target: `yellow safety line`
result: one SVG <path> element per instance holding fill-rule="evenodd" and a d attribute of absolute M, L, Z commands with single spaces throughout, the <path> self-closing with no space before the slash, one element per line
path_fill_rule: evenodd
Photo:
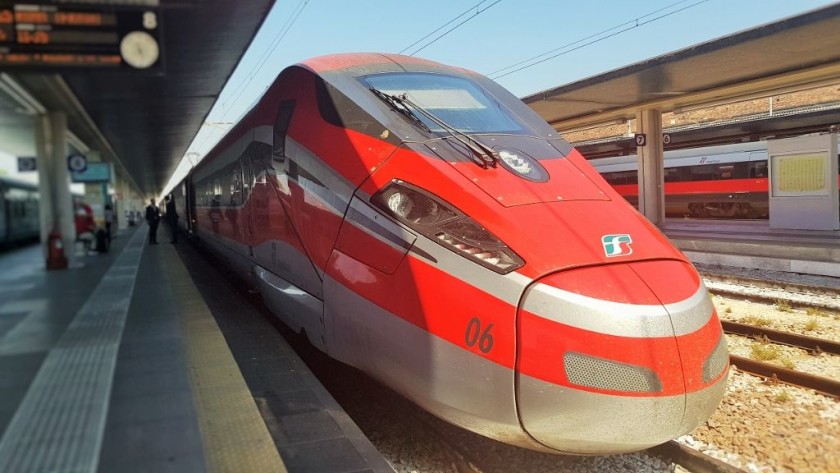
<path fill-rule="evenodd" d="M 207 467 L 209 472 L 254 473 L 274 472 L 283 473 L 287 471 L 253 398 L 222 334 L 206 303 L 182 304 L 180 318 L 190 378 Z M 173 248 L 163 245 L 157 248 L 167 253 L 164 259 L 165 272 L 178 301 L 194 299 L 198 291 Z"/>

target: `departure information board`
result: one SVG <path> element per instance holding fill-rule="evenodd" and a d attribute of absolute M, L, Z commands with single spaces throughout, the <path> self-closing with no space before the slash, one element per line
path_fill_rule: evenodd
<path fill-rule="evenodd" d="M 0 69 L 17 69 L 26 70 L 103 68 L 162 71 L 161 31 L 160 18 L 156 0 L 89 0 L 77 3 L 58 0 L 36 0 L 12 2 L 0 0 Z"/>

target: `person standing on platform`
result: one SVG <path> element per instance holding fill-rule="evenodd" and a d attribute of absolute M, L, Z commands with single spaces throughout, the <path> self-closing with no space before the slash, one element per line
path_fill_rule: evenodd
<path fill-rule="evenodd" d="M 157 244 L 156 235 L 158 226 L 160 219 L 160 212 L 159 208 L 155 204 L 155 200 L 150 198 L 150 205 L 146 207 L 146 213 L 145 217 L 149 226 L 149 244 Z"/>
<path fill-rule="evenodd" d="M 104 210 L 104 217 L 106 236 L 109 243 L 110 243 L 112 236 L 112 227 L 114 220 L 115 215 L 111 204 L 106 204 Z"/>
<path fill-rule="evenodd" d="M 174 199 L 169 195 L 165 197 L 166 203 L 165 207 L 166 211 L 166 217 L 167 221 L 170 226 L 171 236 L 171 243 L 173 244 L 177 243 L 177 225 L 179 217 L 177 213 Z"/>

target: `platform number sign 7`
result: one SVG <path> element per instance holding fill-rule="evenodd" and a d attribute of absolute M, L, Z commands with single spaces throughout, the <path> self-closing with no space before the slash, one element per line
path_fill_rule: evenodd
<path fill-rule="evenodd" d="M 635 134 L 635 140 L 636 146 L 637 146 L 641 147 L 646 145 L 646 134 Z"/>

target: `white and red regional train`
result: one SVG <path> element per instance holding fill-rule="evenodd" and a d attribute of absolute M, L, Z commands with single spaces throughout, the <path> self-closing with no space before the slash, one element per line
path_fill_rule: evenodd
<path fill-rule="evenodd" d="M 412 57 L 381 54 L 347 54 L 315 58 L 285 69 L 256 105 L 174 192 L 180 207 L 188 209 L 190 230 L 242 274 L 254 274 L 266 305 L 288 325 L 332 357 L 360 369 L 449 422 L 500 441 L 537 450 L 582 454 L 606 454 L 644 449 L 689 432 L 712 415 L 724 392 L 729 360 L 718 317 L 699 276 L 685 256 L 605 182 L 602 177 L 539 116 L 509 92 L 477 73 Z"/>
<path fill-rule="evenodd" d="M 682 218 L 739 219 L 769 219 L 769 185 L 767 141 L 753 142 L 668 151 L 664 152 L 664 175 L 665 211 L 667 217 Z M 614 188 L 634 206 L 638 206 L 637 155 L 633 154 L 619 157 L 593 159 L 590 162 Z"/>

